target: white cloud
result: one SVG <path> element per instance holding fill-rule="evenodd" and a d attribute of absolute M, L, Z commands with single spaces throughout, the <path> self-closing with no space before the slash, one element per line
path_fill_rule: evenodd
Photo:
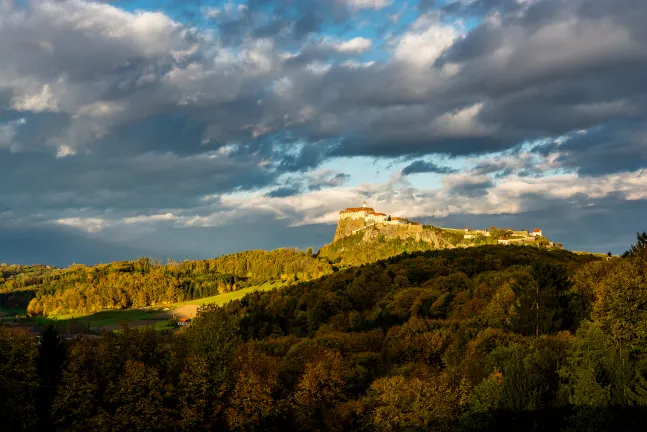
<path fill-rule="evenodd" d="M 60 144 L 57 148 L 56 154 L 56 158 L 63 158 L 76 155 L 76 151 L 71 147 L 68 145 L 64 144 Z"/>
<path fill-rule="evenodd" d="M 209 6 L 210 7 L 204 7 L 202 8 L 202 12 L 204 16 L 210 19 L 214 19 L 217 18 L 222 15 L 222 11 L 218 8 L 213 7 Z"/>
<path fill-rule="evenodd" d="M 415 218 L 428 217 L 444 217 L 454 214 L 514 214 L 538 209 L 539 202 L 534 199 L 567 201 L 575 199 L 595 200 L 619 194 L 628 200 L 647 199 L 647 176 L 640 171 L 589 178 L 581 177 L 575 173 L 538 177 L 521 176 L 512 174 L 495 182 L 487 175 L 476 176 L 468 172 L 446 175 L 440 188 L 428 190 L 412 188 L 406 181 L 400 178 L 381 184 L 367 183 L 352 187 L 335 187 L 287 197 L 269 197 L 261 193 L 243 197 L 225 195 L 221 197 L 221 203 L 226 206 L 243 210 L 269 213 L 280 219 L 287 219 L 292 226 L 320 223 L 334 224 L 338 219 L 338 211 L 348 207 L 355 207 L 364 201 L 377 210 L 391 215 Z M 455 194 L 457 189 L 479 188 L 483 184 L 487 193 L 472 195 Z"/>
<path fill-rule="evenodd" d="M 486 136 L 492 133 L 496 128 L 490 125 L 486 125 L 479 120 L 478 116 L 483 107 L 483 103 L 479 103 L 454 112 L 446 113 L 432 121 L 431 128 L 433 133 L 444 136 L 456 136 L 460 137 L 477 136 Z"/>
<path fill-rule="evenodd" d="M 19 111 L 30 111 L 35 112 L 54 111 L 58 111 L 58 100 L 52 93 L 49 84 L 44 84 L 39 90 L 32 92 L 26 92 L 15 96 L 12 100 L 12 109 Z"/>
<path fill-rule="evenodd" d="M 175 221 L 181 218 L 171 213 L 164 213 L 166 214 L 142 215 L 137 216 L 124 218 L 123 222 L 127 224 L 146 223 L 164 221 Z"/>
<path fill-rule="evenodd" d="M 125 110 L 125 106 L 119 102 L 103 101 L 97 101 L 81 107 L 74 117 L 84 117 L 82 116 L 99 118 L 114 115 L 122 112 Z"/>
<path fill-rule="evenodd" d="M 346 4 L 353 10 L 369 9 L 379 10 L 389 6 L 394 2 L 391 0 L 345 0 Z"/>
<path fill-rule="evenodd" d="M 341 53 L 350 53 L 357 54 L 365 52 L 369 50 L 372 45 L 372 40 L 361 37 L 356 37 L 347 41 L 340 42 L 334 45 L 335 50 Z"/>
<path fill-rule="evenodd" d="M 460 33 L 455 26 L 439 23 L 435 17 L 425 15 L 417 19 L 417 20 L 411 27 L 409 31 L 400 38 L 396 46 L 394 53 L 394 60 L 425 69 L 431 67 L 444 51 L 448 48 L 460 37 Z"/>
<path fill-rule="evenodd" d="M 64 218 L 56 220 L 55 223 L 66 226 L 74 228 L 90 233 L 96 233 L 107 227 L 107 224 L 105 220 L 101 218 L 86 218 L 74 217 L 72 218 Z"/>

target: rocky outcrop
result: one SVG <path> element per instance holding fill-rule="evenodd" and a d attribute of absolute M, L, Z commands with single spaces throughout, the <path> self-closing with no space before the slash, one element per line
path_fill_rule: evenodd
<path fill-rule="evenodd" d="M 446 249 L 455 247 L 449 241 L 441 236 L 433 229 L 425 229 L 422 225 L 416 224 L 396 224 L 368 222 L 363 220 L 341 219 L 338 224 L 334 239 L 333 241 L 337 241 L 351 235 L 355 235 L 361 232 L 363 242 L 370 243 L 376 241 L 382 236 L 386 238 L 398 238 L 402 240 L 407 240 L 422 241 L 430 244 L 430 248 Z"/>

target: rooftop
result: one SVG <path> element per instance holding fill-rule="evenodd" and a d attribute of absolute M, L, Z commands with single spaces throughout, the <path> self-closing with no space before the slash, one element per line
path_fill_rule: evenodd
<path fill-rule="evenodd" d="M 374 213 L 374 209 L 369 207 L 362 207 L 358 208 L 347 208 L 347 209 L 340 212 L 341 213 L 359 212 L 363 212 Z"/>

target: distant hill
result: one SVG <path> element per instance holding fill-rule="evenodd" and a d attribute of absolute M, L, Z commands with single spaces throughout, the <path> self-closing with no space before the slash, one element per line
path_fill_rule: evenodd
<path fill-rule="evenodd" d="M 108 309 L 120 309 L 137 308 L 203 298 L 269 282 L 290 283 L 318 278 L 333 271 L 332 267 L 327 261 L 317 258 L 310 253 L 293 249 L 278 249 L 271 252 L 256 250 L 227 255 L 211 260 L 205 260 L 162 263 L 146 258 L 93 266 L 77 265 L 62 269 L 39 266 L 14 266 L 0 265 L 0 307 L 26 307 L 29 315 L 58 315 L 72 313 L 90 313 Z"/>
<path fill-rule="evenodd" d="M 362 207 L 346 209 L 340 212 L 338 224 L 333 242 L 320 249 L 319 256 L 336 264 L 350 266 L 374 262 L 404 253 L 433 250 L 438 250 L 500 244 L 509 245 L 513 244 L 560 249 L 561 245 L 556 244 L 545 238 L 541 230 L 536 229 L 532 232 L 521 230 L 503 229 L 492 227 L 488 229 L 474 230 L 467 227 L 463 229 L 442 228 L 429 225 L 423 225 L 405 218 L 395 217 L 376 211 L 365 203 Z"/>

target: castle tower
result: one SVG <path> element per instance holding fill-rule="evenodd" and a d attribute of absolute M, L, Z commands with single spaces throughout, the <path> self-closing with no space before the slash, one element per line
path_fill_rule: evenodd
<path fill-rule="evenodd" d="M 366 208 L 367 206 L 367 205 L 365 201 L 363 202 L 363 206 L 361 207 Z"/>

